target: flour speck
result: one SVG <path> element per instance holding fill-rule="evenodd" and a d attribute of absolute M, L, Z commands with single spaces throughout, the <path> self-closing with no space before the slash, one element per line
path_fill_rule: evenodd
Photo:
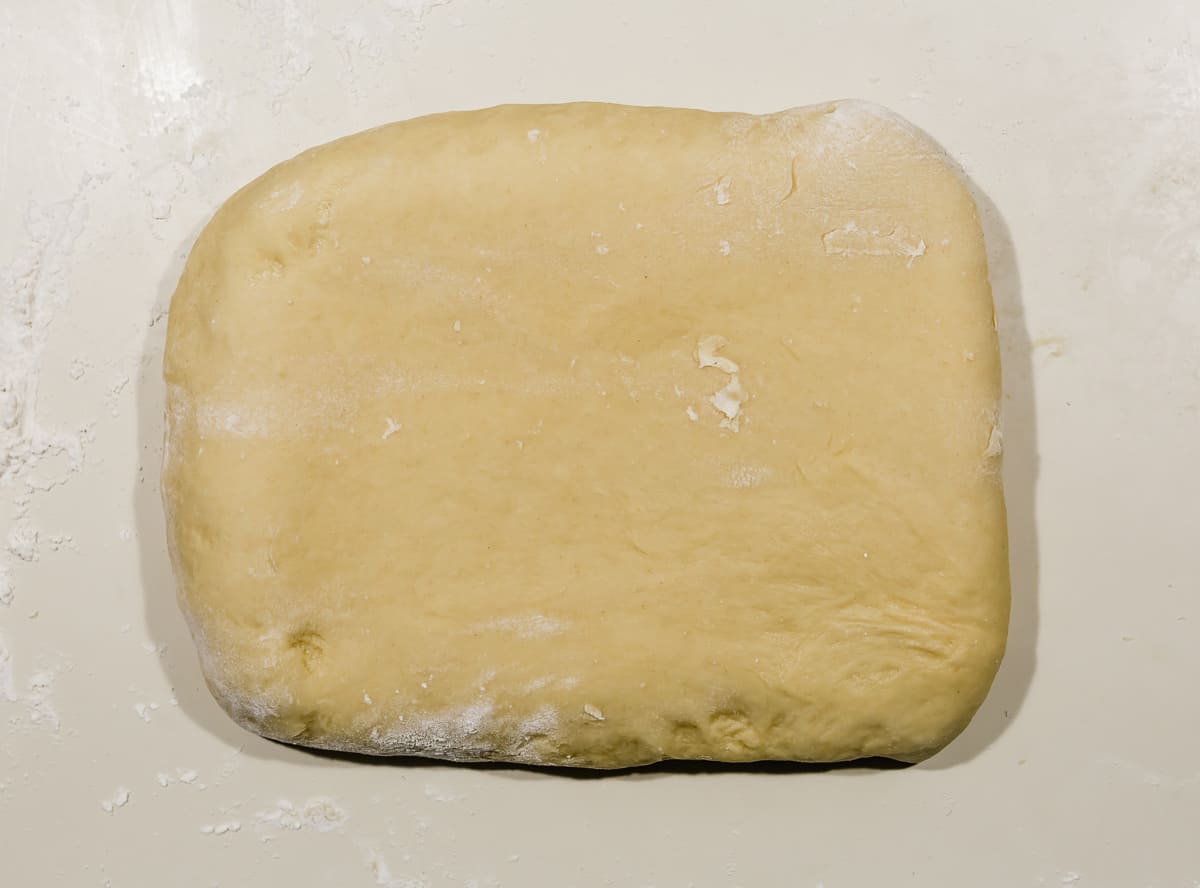
<path fill-rule="evenodd" d="M 124 787 L 118 787 L 111 798 L 100 801 L 100 805 L 106 813 L 111 814 L 116 810 L 122 808 L 127 805 L 131 798 L 131 791 Z"/>
<path fill-rule="evenodd" d="M 731 178 L 728 176 L 723 176 L 714 184 L 713 189 L 717 205 L 722 206 L 727 205 L 730 201 Z"/>
<path fill-rule="evenodd" d="M 254 815 L 257 827 L 271 827 L 284 831 L 293 831 L 308 830 L 325 833 L 340 829 L 350 820 L 347 812 L 331 799 L 324 797 L 316 797 L 299 806 L 286 799 L 280 799 L 274 809 L 258 812 Z"/>

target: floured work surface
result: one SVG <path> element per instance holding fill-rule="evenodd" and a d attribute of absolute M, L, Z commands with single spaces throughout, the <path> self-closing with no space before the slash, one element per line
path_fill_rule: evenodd
<path fill-rule="evenodd" d="M 841 760 L 876 754 L 914 761 L 935 752 L 961 730 L 986 693 L 1004 648 L 1008 608 L 1006 537 L 996 426 L 999 368 L 983 244 L 974 206 L 953 166 L 927 137 L 875 106 L 847 101 L 764 116 L 599 105 L 514 106 L 400 122 L 332 143 L 278 166 L 230 199 L 198 239 L 171 307 L 166 358 L 168 445 L 163 486 L 180 594 L 211 690 L 234 719 L 255 732 L 297 744 L 366 752 L 614 768 L 667 758 Z"/>

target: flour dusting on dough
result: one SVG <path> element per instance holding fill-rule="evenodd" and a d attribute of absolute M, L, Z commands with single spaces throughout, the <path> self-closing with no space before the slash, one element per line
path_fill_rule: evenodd
<path fill-rule="evenodd" d="M 816 154 L 821 157 L 827 150 L 837 155 L 844 155 L 855 149 L 867 146 L 883 134 L 894 140 L 911 143 L 912 149 L 919 150 L 926 148 L 924 134 L 908 120 L 885 107 L 871 102 L 859 100 L 841 100 L 827 106 L 826 111 L 817 118 L 822 130 L 815 142 Z M 792 110 L 801 114 L 809 113 L 812 108 L 797 108 Z M 848 165 L 853 164 L 852 158 L 846 158 Z"/>
<path fill-rule="evenodd" d="M 738 377 L 735 373 L 724 387 L 712 395 L 709 400 L 713 407 L 725 416 L 720 423 L 722 427 L 728 428 L 737 433 L 739 429 L 741 406 L 749 397 L 741 385 Z"/>
<path fill-rule="evenodd" d="M 436 714 L 432 713 L 400 715 L 390 730 L 384 731 L 377 727 L 372 730 L 372 741 L 381 749 L 396 753 L 427 751 L 450 754 L 457 750 L 468 750 L 481 751 L 480 744 L 474 738 L 485 726 L 494 710 L 494 704 L 487 700 L 482 700 L 468 706 Z"/>
<path fill-rule="evenodd" d="M 560 634 L 566 630 L 570 624 L 564 621 L 548 617 L 542 614 L 530 614 L 530 615 L 506 617 L 480 624 L 475 628 L 487 631 L 499 631 L 508 632 L 522 638 L 531 638 L 548 636 Z"/>
<path fill-rule="evenodd" d="M 1000 456 L 1003 451 L 1003 437 L 1001 429 L 997 426 L 993 426 L 990 432 L 988 443 L 983 455 L 986 458 L 995 458 Z"/>
<path fill-rule="evenodd" d="M 703 369 L 710 366 L 716 367 L 726 373 L 733 374 L 739 371 L 738 364 L 727 358 L 718 355 L 717 353 L 727 345 L 727 341 L 724 337 L 717 335 L 709 335 L 701 338 L 698 343 L 696 355 L 699 367 Z"/>
<path fill-rule="evenodd" d="M 270 213 L 283 213 L 296 207 L 304 194 L 304 187 L 298 182 L 292 182 L 273 191 L 265 198 L 261 200 L 255 205 L 257 209 Z"/>
<path fill-rule="evenodd" d="M 214 437 L 261 438 L 268 436 L 279 423 L 279 409 L 262 405 L 203 402 L 194 408 L 196 421 L 203 434 Z M 176 402 L 176 409 L 182 412 L 189 408 L 189 403 L 184 400 Z"/>
<path fill-rule="evenodd" d="M 731 199 L 730 195 L 731 183 L 731 178 L 727 175 L 722 177 L 714 184 L 713 189 L 717 206 L 723 206 L 729 204 Z"/>
<path fill-rule="evenodd" d="M 720 389 L 708 398 L 709 403 L 724 416 L 719 425 L 738 433 L 740 426 L 741 407 L 749 398 L 738 377 L 739 365 L 735 362 L 718 354 L 727 344 L 727 340 L 718 334 L 701 337 L 697 345 L 696 358 L 700 368 L 715 367 L 730 376 L 725 386 Z"/>
<path fill-rule="evenodd" d="M 840 227 L 829 231 L 821 236 L 825 253 L 829 255 L 852 256 L 864 255 L 875 256 L 895 256 L 909 259 L 907 264 L 910 268 L 912 263 L 927 252 L 925 241 L 912 235 L 905 227 L 897 226 L 888 230 L 860 228 L 853 220 Z"/>
<path fill-rule="evenodd" d="M 536 763 L 540 760 L 536 750 L 529 748 L 531 743 L 553 732 L 558 724 L 557 712 L 550 705 L 544 705 L 522 720 L 496 715 L 494 702 L 484 699 L 469 706 L 436 713 L 398 716 L 390 729 L 373 728 L 368 743 L 362 744 L 362 751 L 376 754 L 399 755 L 420 755 L 458 761 L 482 761 L 498 759 Z"/>
<path fill-rule="evenodd" d="M 729 472 L 729 484 L 736 488 L 749 488 L 758 486 L 771 474 L 771 470 L 764 466 L 739 464 L 733 466 Z"/>

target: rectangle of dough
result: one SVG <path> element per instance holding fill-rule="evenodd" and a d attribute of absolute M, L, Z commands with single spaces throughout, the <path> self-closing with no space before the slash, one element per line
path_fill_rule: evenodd
<path fill-rule="evenodd" d="M 879 755 L 915 761 L 936 751 L 960 731 L 984 697 L 1005 646 L 1008 606 L 1006 526 L 998 469 L 999 365 L 983 242 L 974 204 L 955 167 L 930 139 L 889 111 L 842 101 L 762 116 L 605 105 L 515 106 L 429 117 L 374 129 L 307 152 L 274 168 L 230 199 L 198 238 L 171 306 L 166 361 L 168 435 L 163 488 L 180 594 L 211 690 L 231 716 L 253 731 L 288 742 L 358 752 L 612 768 L 671 758 L 837 760 Z"/>

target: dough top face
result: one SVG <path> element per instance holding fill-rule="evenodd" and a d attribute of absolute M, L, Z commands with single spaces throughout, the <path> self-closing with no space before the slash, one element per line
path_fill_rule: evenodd
<path fill-rule="evenodd" d="M 612 768 L 666 759 L 835 761 L 877 755 L 915 761 L 941 748 L 963 728 L 989 688 L 1005 644 L 1009 601 L 1005 514 L 999 476 L 999 362 L 983 241 L 973 202 L 954 166 L 930 139 L 883 108 L 844 101 L 761 116 L 592 104 L 510 106 L 397 122 L 311 150 L 274 168 L 229 199 L 198 238 L 172 303 L 165 360 L 167 433 L 163 492 L 180 595 L 211 691 L 231 716 L 252 731 L 287 742 L 355 752 Z"/>

